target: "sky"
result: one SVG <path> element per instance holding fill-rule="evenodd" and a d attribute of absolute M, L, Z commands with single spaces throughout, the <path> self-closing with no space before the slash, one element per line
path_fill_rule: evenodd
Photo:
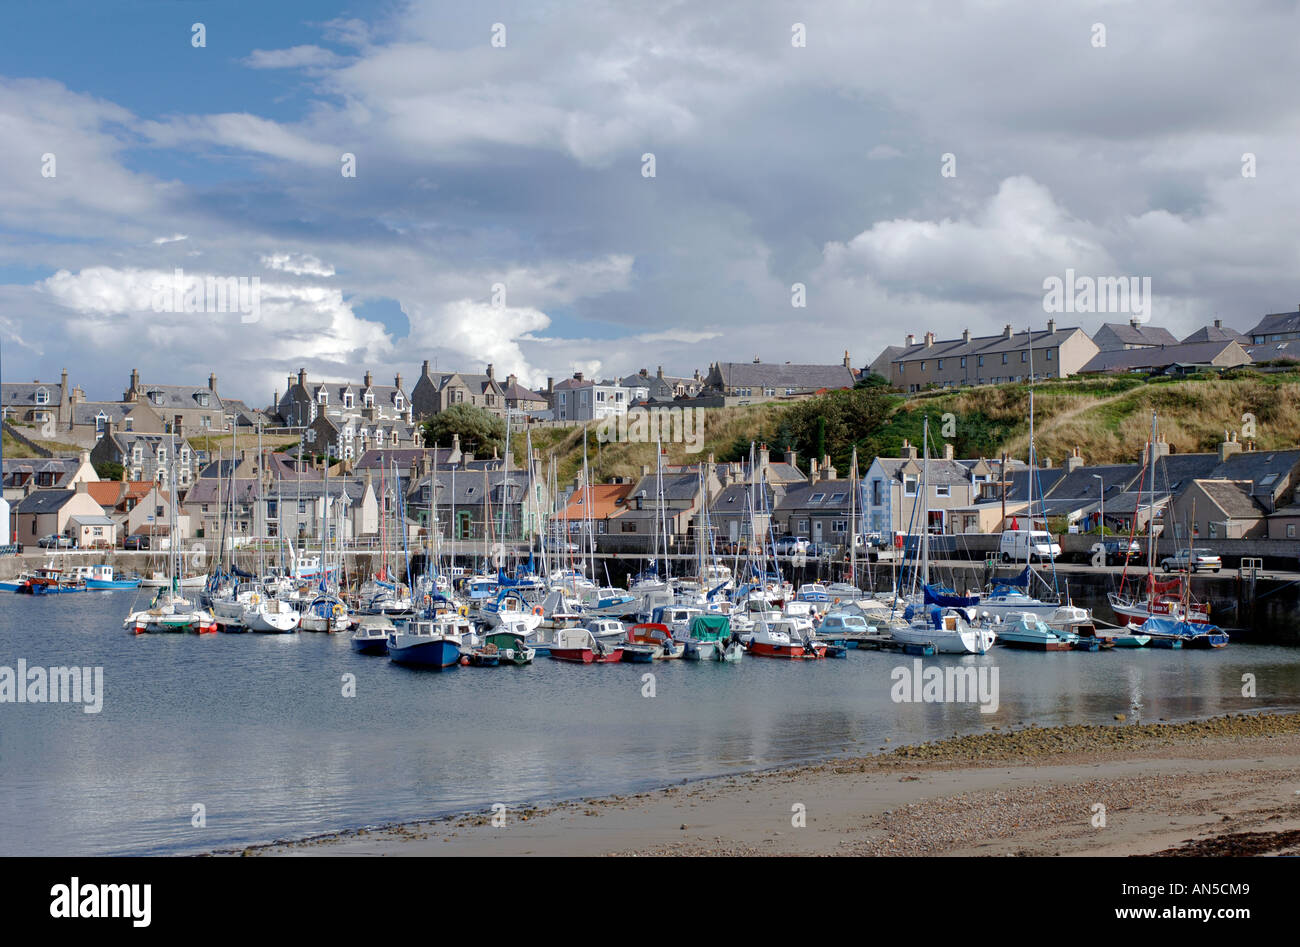
<path fill-rule="evenodd" d="M 1264 0 L 1193 4 L 1174 0 L 916 0 L 548 2 L 213 0 L 47 0 L 5 6 L 0 37 L 0 333 L 5 381 L 56 380 L 62 369 L 93 398 L 120 398 L 134 367 L 148 383 L 201 384 L 215 371 L 221 394 L 265 406 L 299 368 L 327 380 L 402 374 L 409 390 L 425 359 L 438 369 L 515 375 L 534 388 L 577 371 L 610 378 L 645 369 L 686 376 L 717 361 L 870 362 L 884 347 L 930 330 L 943 338 L 1044 325 L 1044 280 L 1066 275 L 1151 278 L 1152 321 L 1182 336 L 1217 318 L 1240 330 L 1299 303 L 1300 101 L 1287 81 L 1300 24 L 1296 1 Z M 159 295 L 179 268 L 181 289 L 210 278 L 259 280 L 257 311 L 185 311 L 181 293 Z M 1054 318 L 1089 331 L 1128 314 L 1074 313 Z"/>

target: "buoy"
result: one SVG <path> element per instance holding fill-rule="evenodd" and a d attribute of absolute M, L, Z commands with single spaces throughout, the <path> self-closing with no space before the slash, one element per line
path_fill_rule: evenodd
<path fill-rule="evenodd" d="M 469 657 L 462 655 L 459 663 L 463 666 L 468 666 L 470 662 Z"/>
<path fill-rule="evenodd" d="M 543 616 L 544 612 L 543 608 L 539 605 L 533 607 L 533 614 L 537 616 Z"/>
<path fill-rule="evenodd" d="M 462 617 L 468 617 L 468 605 L 461 605 L 458 610 L 458 614 Z"/>

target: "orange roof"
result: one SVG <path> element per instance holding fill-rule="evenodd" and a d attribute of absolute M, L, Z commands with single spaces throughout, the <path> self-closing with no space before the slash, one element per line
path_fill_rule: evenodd
<path fill-rule="evenodd" d="M 590 510 L 585 513 L 593 520 L 606 518 L 620 511 L 622 507 L 618 502 L 631 494 L 636 483 L 625 484 L 594 484 L 589 488 L 590 500 Z M 583 520 L 586 507 L 584 499 L 589 491 L 580 487 L 573 493 L 567 506 L 556 514 L 554 518 L 566 520 Z"/>
<path fill-rule="evenodd" d="M 100 481 L 87 483 L 87 493 L 102 507 L 114 508 L 127 499 L 134 499 L 138 500 L 146 496 L 156 486 L 153 481 Z"/>

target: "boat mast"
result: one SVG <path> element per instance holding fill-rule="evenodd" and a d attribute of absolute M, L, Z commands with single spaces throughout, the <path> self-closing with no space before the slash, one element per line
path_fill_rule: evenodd
<path fill-rule="evenodd" d="M 923 585 L 929 585 L 929 539 L 928 476 L 928 414 L 923 420 L 923 464 L 921 486 L 922 502 L 921 533 L 921 553 L 922 581 Z"/>

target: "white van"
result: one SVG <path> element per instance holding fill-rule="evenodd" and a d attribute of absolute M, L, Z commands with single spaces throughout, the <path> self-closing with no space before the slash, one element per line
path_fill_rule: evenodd
<path fill-rule="evenodd" d="M 1001 533 L 999 552 L 1002 561 L 1007 562 L 1019 560 L 1024 562 L 1034 557 L 1040 560 L 1061 557 L 1061 546 L 1054 541 L 1050 533 L 1039 530 L 1006 530 Z"/>

